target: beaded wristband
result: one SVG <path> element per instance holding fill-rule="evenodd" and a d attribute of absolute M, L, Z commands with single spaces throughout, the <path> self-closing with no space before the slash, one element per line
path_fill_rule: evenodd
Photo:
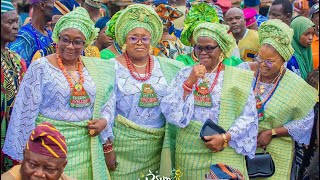
<path fill-rule="evenodd" d="M 188 92 L 192 92 L 192 89 L 186 85 L 184 83 L 182 86 L 184 90 Z"/>
<path fill-rule="evenodd" d="M 193 87 L 193 85 L 188 84 L 187 81 L 188 80 L 184 81 L 184 83 L 188 88 L 192 89 Z"/>
<path fill-rule="evenodd" d="M 113 151 L 113 148 L 112 143 L 107 143 L 103 145 L 103 148 L 104 154 L 107 154 Z"/>

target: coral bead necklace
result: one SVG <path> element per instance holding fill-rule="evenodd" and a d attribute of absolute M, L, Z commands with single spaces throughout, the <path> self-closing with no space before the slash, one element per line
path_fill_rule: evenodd
<path fill-rule="evenodd" d="M 68 72 L 66 68 L 63 64 L 60 54 L 57 51 L 57 59 L 58 65 L 61 70 L 63 74 L 66 78 L 70 88 L 71 93 L 70 98 L 70 104 L 69 102 L 70 107 L 74 108 L 78 108 L 89 107 L 91 104 L 91 102 L 90 98 L 85 90 L 83 86 L 84 81 L 83 68 L 84 66 L 80 58 L 78 59 L 77 66 L 77 71 L 79 74 L 79 80 L 77 83 L 75 80 L 75 84 L 73 84 L 71 75 Z"/>
<path fill-rule="evenodd" d="M 142 84 L 142 85 L 140 98 L 138 104 L 139 107 L 148 108 L 150 108 L 161 105 L 160 104 L 156 92 L 152 86 L 151 85 L 151 84 L 146 83 Z M 148 61 L 146 65 L 145 76 L 143 77 L 140 76 L 133 64 L 131 59 L 128 56 L 127 52 L 125 53 L 124 53 L 126 61 L 127 66 L 132 77 L 138 81 L 142 82 L 146 81 L 150 78 L 152 74 L 153 62 L 150 55 Z M 134 70 L 138 75 L 137 77 L 134 72 Z"/>

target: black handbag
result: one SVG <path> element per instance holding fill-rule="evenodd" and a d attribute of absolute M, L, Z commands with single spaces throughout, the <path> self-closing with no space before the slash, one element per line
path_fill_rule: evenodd
<path fill-rule="evenodd" d="M 264 149 L 264 153 L 256 153 L 254 158 L 252 159 L 246 156 L 246 164 L 249 178 L 261 178 L 270 177 L 274 174 L 275 170 L 275 168 L 273 160 L 270 154 Z"/>
<path fill-rule="evenodd" d="M 227 132 L 221 127 L 213 122 L 212 120 L 208 119 L 203 125 L 200 132 L 200 136 L 202 140 L 206 142 L 207 140 L 204 139 L 204 136 L 209 136 L 217 134 L 222 134 Z"/>

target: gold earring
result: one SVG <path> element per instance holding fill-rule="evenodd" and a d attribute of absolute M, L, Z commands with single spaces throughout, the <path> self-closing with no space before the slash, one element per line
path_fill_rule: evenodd
<path fill-rule="evenodd" d="M 123 45 L 121 50 L 123 51 L 121 52 L 126 52 L 127 44 L 125 44 Z"/>
<path fill-rule="evenodd" d="M 224 59 L 225 56 L 222 52 L 219 57 L 219 62 L 222 62 Z"/>
<path fill-rule="evenodd" d="M 154 51 L 153 52 L 153 48 L 150 44 L 149 50 L 149 54 L 152 55 L 153 55 Z"/>

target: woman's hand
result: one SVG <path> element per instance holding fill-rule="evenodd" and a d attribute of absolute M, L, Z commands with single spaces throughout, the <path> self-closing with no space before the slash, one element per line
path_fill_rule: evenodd
<path fill-rule="evenodd" d="M 218 152 L 222 150 L 223 148 L 224 140 L 222 135 L 220 134 L 215 134 L 217 135 L 208 136 L 204 136 L 205 140 L 208 140 L 208 142 L 205 142 L 206 147 L 210 149 L 214 152 Z"/>
<path fill-rule="evenodd" d="M 105 161 L 107 166 L 110 171 L 114 171 L 116 169 L 117 165 L 116 159 L 116 155 L 114 151 L 110 151 L 112 152 L 106 153 L 104 154 L 105 158 Z"/>
<path fill-rule="evenodd" d="M 262 148 L 266 148 L 269 143 L 270 143 L 272 139 L 272 135 L 271 130 L 265 130 L 258 133 L 257 143 L 257 146 Z"/>
<path fill-rule="evenodd" d="M 205 66 L 204 66 L 200 64 L 199 65 L 195 65 L 192 70 L 187 80 L 187 82 L 188 84 L 194 86 L 192 85 L 196 84 L 199 78 L 204 78 L 205 76 L 206 70 Z"/>
<path fill-rule="evenodd" d="M 107 125 L 107 120 L 103 118 L 99 119 L 94 119 L 88 122 L 88 127 L 87 125 L 89 132 L 90 136 L 94 137 L 95 136 L 99 135 L 102 131 Z"/>

